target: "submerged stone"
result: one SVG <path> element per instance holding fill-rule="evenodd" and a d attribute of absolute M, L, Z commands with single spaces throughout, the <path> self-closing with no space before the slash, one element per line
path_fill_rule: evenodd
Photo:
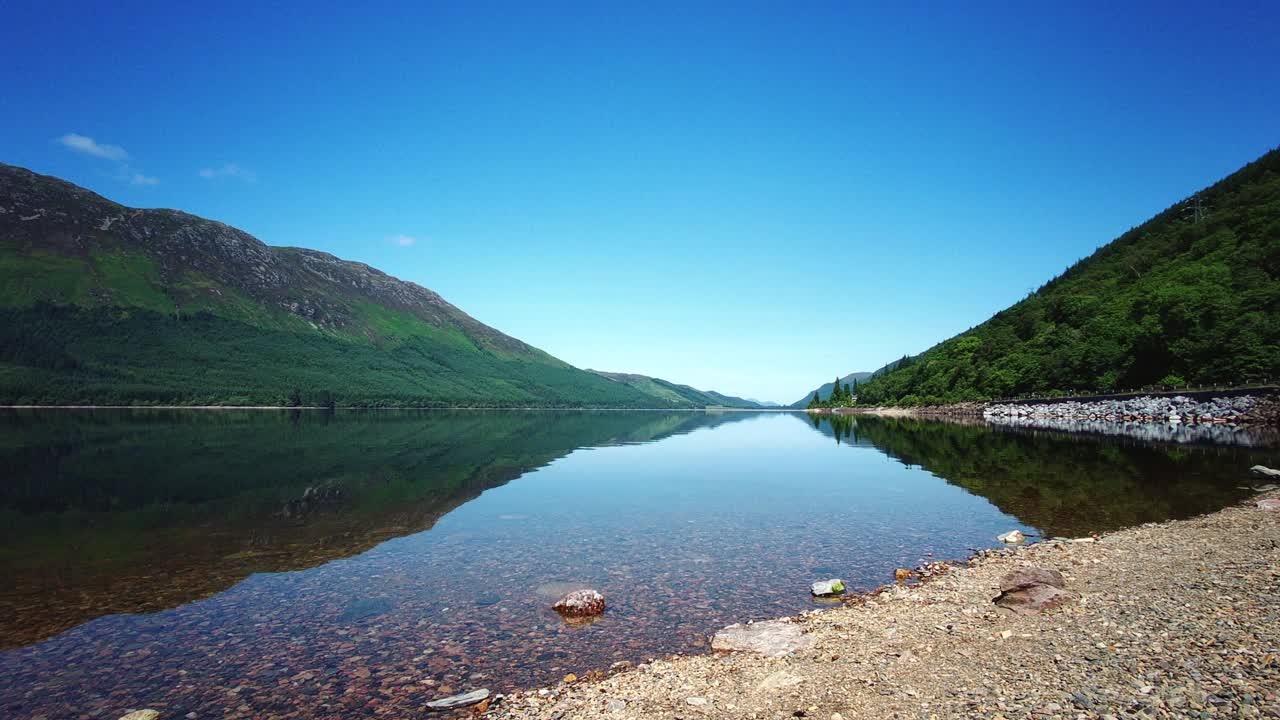
<path fill-rule="evenodd" d="M 1256 465 L 1250 468 L 1250 474 L 1255 477 L 1280 479 L 1280 470 L 1274 469 L 1260 465 Z"/>
<path fill-rule="evenodd" d="M 119 718 L 118 720 L 157 720 L 161 714 L 158 711 L 150 709 L 145 709 L 143 710 L 133 711 Z"/>
<path fill-rule="evenodd" d="M 466 693 L 435 700 L 427 703 L 427 708 L 434 710 L 446 710 L 473 705 L 485 700 L 489 697 L 490 693 L 489 689 L 480 689 Z"/>
<path fill-rule="evenodd" d="M 567 594 L 554 604 L 553 608 L 562 615 L 569 617 L 586 617 L 598 615 L 605 611 L 605 599 L 603 595 L 594 589 L 583 589 L 571 592 Z"/>
<path fill-rule="evenodd" d="M 392 604 L 389 599 L 382 597 L 376 598 L 360 598 L 349 603 L 338 619 L 345 622 L 351 622 L 386 613 L 392 609 Z"/>

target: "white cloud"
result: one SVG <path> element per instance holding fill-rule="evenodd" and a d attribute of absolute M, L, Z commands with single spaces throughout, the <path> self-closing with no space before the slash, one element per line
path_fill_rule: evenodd
<path fill-rule="evenodd" d="M 406 247 L 414 245 L 417 241 L 415 237 L 403 234 L 401 234 L 392 238 L 392 242 L 402 247 Z"/>
<path fill-rule="evenodd" d="M 221 178 L 235 178 L 240 179 L 246 182 L 257 182 L 257 177 L 255 173 L 240 166 L 235 163 L 227 163 L 219 167 L 202 168 L 198 173 L 200 177 L 211 180 Z"/>
<path fill-rule="evenodd" d="M 96 157 L 123 162 L 128 158 L 128 153 L 119 146 L 99 143 L 92 138 L 75 133 L 67 133 L 56 140 L 61 144 L 74 151 Z"/>
<path fill-rule="evenodd" d="M 159 183 L 159 179 L 152 176 L 147 176 L 137 172 L 133 172 L 130 176 L 130 183 L 136 185 L 155 185 Z"/>

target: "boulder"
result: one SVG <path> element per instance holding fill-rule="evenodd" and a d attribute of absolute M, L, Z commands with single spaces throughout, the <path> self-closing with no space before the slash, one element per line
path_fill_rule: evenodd
<path fill-rule="evenodd" d="M 564 616 L 574 618 L 595 616 L 603 613 L 605 609 L 605 599 L 603 595 L 594 589 L 580 589 L 568 593 L 555 603 L 553 607 L 557 612 Z"/>
<path fill-rule="evenodd" d="M 157 720 L 161 714 L 157 711 L 152 709 L 145 709 L 143 710 L 133 711 L 119 718 L 119 720 Z"/>
<path fill-rule="evenodd" d="M 1270 510 L 1280 510 L 1280 499 L 1276 498 L 1269 498 L 1257 501 L 1256 505 L 1259 509 Z"/>
<path fill-rule="evenodd" d="M 1065 580 L 1061 573 L 1055 570 L 1037 567 L 1025 567 L 1011 572 L 1002 577 L 1000 584 L 1000 592 L 1011 592 L 1028 588 L 1035 585 L 1048 585 L 1061 589 L 1065 588 Z"/>
<path fill-rule="evenodd" d="M 813 639 L 803 634 L 798 626 L 782 621 L 766 621 L 749 624 L 736 624 L 725 627 L 714 635 L 712 641 L 712 650 L 723 652 L 748 652 L 773 657 L 782 656 L 797 650 L 809 647 L 813 644 Z"/>
<path fill-rule="evenodd" d="M 1018 530 L 1015 529 L 1000 535 L 996 538 L 1001 542 L 1007 544 L 1019 544 L 1025 541 L 1026 536 Z"/>
<path fill-rule="evenodd" d="M 994 600 L 996 605 L 1019 614 L 1033 614 L 1053 609 L 1061 605 L 1072 596 L 1065 591 L 1065 580 L 1061 573 L 1052 569 L 1037 567 L 1023 567 L 1008 573 L 1001 578 L 1000 585 L 1001 594 Z"/>
<path fill-rule="evenodd" d="M 837 595 L 845 592 L 845 586 L 842 580 L 834 578 L 829 580 L 814 582 L 811 586 L 811 594 L 819 597 Z"/>
<path fill-rule="evenodd" d="M 481 689 L 466 693 L 435 700 L 427 703 L 427 709 L 439 711 L 453 709 L 477 704 L 485 700 L 489 697 L 490 693 L 489 689 Z"/>
<path fill-rule="evenodd" d="M 1019 614 L 1035 614 L 1053 609 L 1062 605 L 1071 597 L 1069 593 L 1062 589 L 1051 585 L 1038 584 L 1008 592 L 1003 592 L 994 601 L 996 605 Z"/>
<path fill-rule="evenodd" d="M 1280 479 L 1280 470 L 1270 468 L 1260 465 L 1256 465 L 1250 468 L 1250 474 L 1255 477 L 1274 479 Z"/>

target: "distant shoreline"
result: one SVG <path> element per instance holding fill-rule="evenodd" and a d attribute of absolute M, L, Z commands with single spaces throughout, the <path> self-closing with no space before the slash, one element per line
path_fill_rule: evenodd
<path fill-rule="evenodd" d="M 470 406 L 448 407 L 386 406 L 342 406 L 331 408 L 324 406 L 289 406 L 267 405 L 244 406 L 238 405 L 0 405 L 0 409 L 69 410 L 101 410 L 105 409 L 138 410 L 283 410 L 338 411 L 409 410 L 426 411 L 463 410 L 526 410 L 680 412 L 802 412 L 792 408 L 746 408 L 724 407 L 679 408 L 574 407 L 560 406 Z"/>

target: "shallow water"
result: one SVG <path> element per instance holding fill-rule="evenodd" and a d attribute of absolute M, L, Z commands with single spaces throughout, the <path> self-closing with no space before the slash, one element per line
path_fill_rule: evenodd
<path fill-rule="evenodd" d="M 1274 447 L 1151 444 L 1127 439 L 877 418 L 812 418 L 792 413 L 569 412 L 288 413 L 264 412 L 91 412 L 0 413 L 0 568 L 9 581 L 0 595 L 0 717 L 117 717 L 129 708 L 152 707 L 178 717 L 348 717 L 417 714 L 428 699 L 481 687 L 503 690 L 674 652 L 702 652 L 710 632 L 730 622 L 789 614 L 818 605 L 806 593 L 810 581 L 837 576 L 859 589 L 892 581 L 893 570 L 996 545 L 995 535 L 1016 527 L 1031 535 L 1074 535 L 1214 510 L 1248 495 L 1247 467 L 1277 460 Z M 609 598 L 609 611 L 595 623 L 570 627 L 548 608 L 558 595 L 581 584 L 596 587 Z"/>

